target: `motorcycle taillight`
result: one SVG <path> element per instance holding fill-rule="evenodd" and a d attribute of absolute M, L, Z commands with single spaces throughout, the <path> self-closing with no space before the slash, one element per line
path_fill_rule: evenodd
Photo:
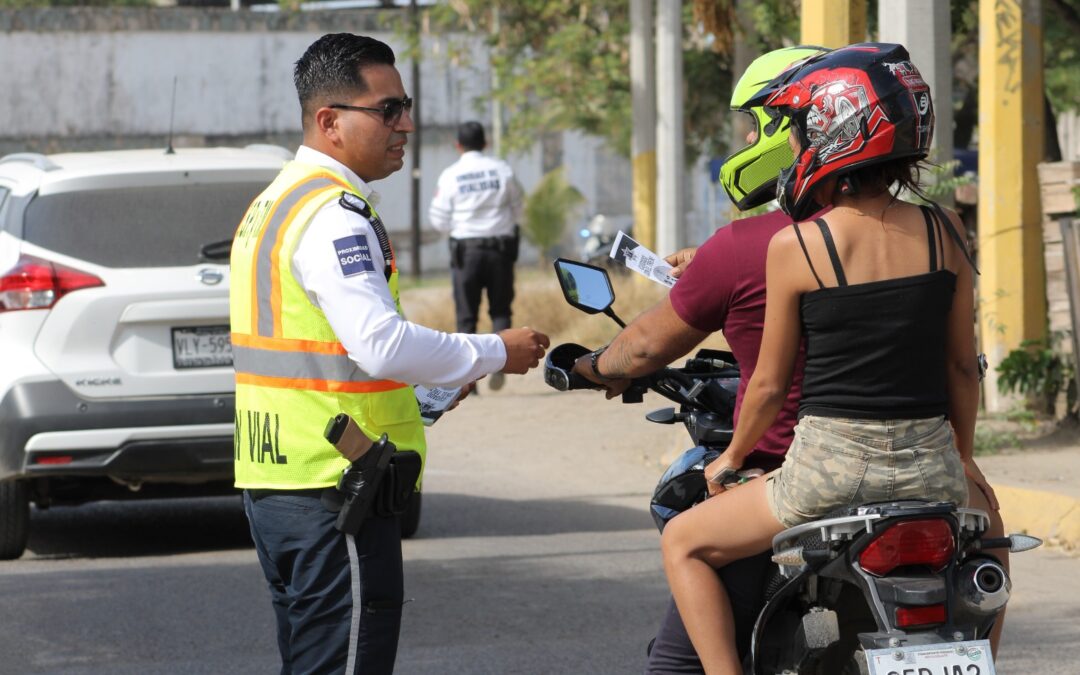
<path fill-rule="evenodd" d="M 906 628 L 944 623 L 946 619 L 946 607 L 942 604 L 913 607 L 898 607 L 895 611 L 895 624 L 897 628 Z"/>
<path fill-rule="evenodd" d="M 912 566 L 925 566 L 935 573 L 947 566 L 955 551 L 954 535 L 947 521 L 939 518 L 933 519 L 903 521 L 890 526 L 879 534 L 859 556 L 859 564 L 865 571 L 877 576 L 882 576 L 899 567 Z"/>

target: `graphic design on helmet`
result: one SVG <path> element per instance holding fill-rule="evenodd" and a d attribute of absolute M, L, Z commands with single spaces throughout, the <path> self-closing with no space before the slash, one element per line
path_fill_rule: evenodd
<path fill-rule="evenodd" d="M 781 207 L 796 220 L 805 219 L 819 208 L 812 198 L 814 188 L 828 178 L 839 178 L 859 168 L 906 157 L 921 159 L 928 155 L 934 123 L 933 106 L 929 88 L 901 45 L 865 43 L 845 47 L 814 58 L 775 79 L 746 104 L 757 104 L 789 119 L 800 143 L 800 153 L 791 165 L 780 173 L 778 190 Z"/>

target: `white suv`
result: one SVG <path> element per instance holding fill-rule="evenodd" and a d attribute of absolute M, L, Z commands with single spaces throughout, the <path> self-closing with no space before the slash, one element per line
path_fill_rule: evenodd
<path fill-rule="evenodd" d="M 250 146 L 244 149 L 228 148 L 94 152 L 49 155 L 17 154 L 0 158 L 0 559 L 18 558 L 25 550 L 29 528 L 29 505 L 76 504 L 92 500 L 225 493 L 232 490 L 234 386 L 229 331 L 227 244 L 249 203 L 276 175 L 290 153 L 275 146 Z"/>

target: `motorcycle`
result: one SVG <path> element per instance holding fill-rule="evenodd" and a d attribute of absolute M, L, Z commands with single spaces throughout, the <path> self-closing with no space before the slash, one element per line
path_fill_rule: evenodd
<path fill-rule="evenodd" d="M 756 619 L 743 670 L 754 675 L 995 675 L 988 636 L 1010 596 L 1011 578 L 992 551 L 999 549 L 1021 552 L 1038 547 L 1042 540 L 1018 533 L 999 538 L 986 537 L 990 519 L 985 512 L 945 502 L 910 500 L 850 506 L 819 520 L 784 530 L 773 539 L 771 561 L 764 592 L 765 603 Z M 738 367 L 730 353 L 701 349 L 680 368 L 669 367 L 634 381 L 623 396 L 623 403 L 640 402 L 648 389 L 679 404 L 679 410 L 668 408 L 650 412 L 645 418 L 660 423 L 683 422 L 695 445 L 672 464 L 659 482 L 649 508 L 659 528 L 680 512 L 707 498 L 704 468 L 724 451 L 731 439 Z M 624 325 L 612 309 L 614 293 L 605 269 L 560 258 L 554 265 L 567 303 L 590 314 L 603 313 Z M 595 386 L 572 371 L 573 362 L 591 349 L 565 343 L 552 349 L 545 364 L 545 381 L 560 392 Z"/>
<path fill-rule="evenodd" d="M 612 218 L 599 213 L 588 220 L 587 225 L 579 230 L 580 245 L 579 258 L 589 264 L 607 268 L 610 272 L 620 274 L 627 271 L 625 267 L 614 262 L 610 256 L 612 247 L 620 229 L 619 225 L 616 221 L 626 219 Z M 626 222 L 621 229 L 625 230 L 628 235 L 632 235 L 632 226 Z"/>

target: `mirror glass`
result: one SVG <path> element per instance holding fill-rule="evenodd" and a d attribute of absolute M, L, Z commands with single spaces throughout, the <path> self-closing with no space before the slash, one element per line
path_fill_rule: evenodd
<path fill-rule="evenodd" d="M 614 300 L 614 293 L 605 270 L 588 265 L 559 258 L 555 263 L 558 278 L 565 297 L 570 304 L 591 313 L 601 312 L 610 307 Z"/>

